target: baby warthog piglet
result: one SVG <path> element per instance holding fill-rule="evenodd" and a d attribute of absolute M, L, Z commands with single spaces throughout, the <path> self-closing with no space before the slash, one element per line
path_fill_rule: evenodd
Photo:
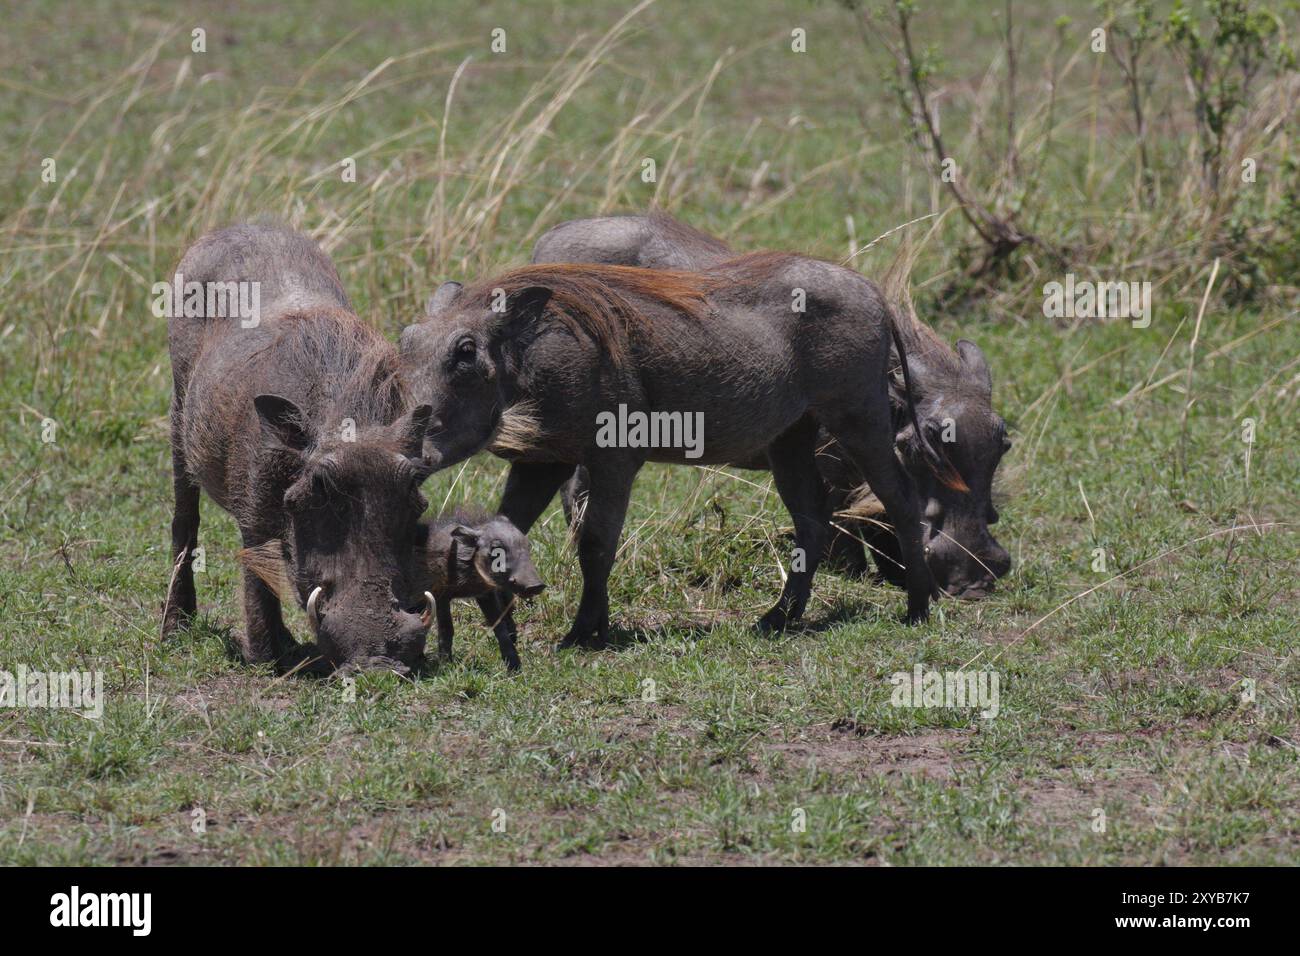
<path fill-rule="evenodd" d="M 429 575 L 428 597 L 436 612 L 439 658 L 451 660 L 454 635 L 450 601 L 456 598 L 476 598 L 497 634 L 501 653 L 509 671 L 517 671 L 520 665 L 512 633 L 496 628 L 499 606 L 509 606 L 516 597 L 531 598 L 546 587 L 532 562 L 528 538 L 510 521 L 503 516 L 469 515 L 460 513 L 421 525 L 420 535 L 426 535 L 424 545 L 427 556 Z"/>

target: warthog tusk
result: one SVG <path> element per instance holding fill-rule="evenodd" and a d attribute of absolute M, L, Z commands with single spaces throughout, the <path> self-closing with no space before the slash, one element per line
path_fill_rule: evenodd
<path fill-rule="evenodd" d="M 306 612 L 310 623 L 315 627 L 318 623 L 316 605 L 319 597 L 323 589 L 322 586 L 318 586 L 310 593 L 306 606 Z"/>
<path fill-rule="evenodd" d="M 431 621 L 435 603 L 435 599 L 431 592 L 426 590 L 424 594 L 426 601 L 426 607 L 420 616 L 422 622 L 425 626 L 429 625 Z"/>

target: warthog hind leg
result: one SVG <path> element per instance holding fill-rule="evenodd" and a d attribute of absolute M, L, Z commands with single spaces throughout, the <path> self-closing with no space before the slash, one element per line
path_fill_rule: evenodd
<path fill-rule="evenodd" d="M 933 580 L 925 560 L 918 497 L 913 480 L 894 455 L 894 432 L 886 403 L 882 401 L 859 411 L 846 411 L 831 415 L 827 427 L 853 458 L 873 491 L 884 506 L 899 543 L 908 596 L 907 623 L 915 623 L 928 618 L 929 601 L 934 589 Z"/>
<path fill-rule="evenodd" d="M 827 542 L 829 517 L 825 484 L 817 468 L 814 455 L 817 435 L 817 423 L 807 416 L 776 439 L 767 452 L 777 489 L 794 522 L 796 547 L 781 595 L 776 604 L 757 623 L 761 631 L 780 631 L 803 615 L 811 590 L 811 584 Z"/>
<path fill-rule="evenodd" d="M 164 636 L 170 636 L 196 614 L 196 593 L 192 563 L 197 546 L 200 521 L 200 489 L 192 483 L 188 474 L 181 442 L 180 427 L 181 417 L 179 404 L 174 401 L 171 432 L 174 499 L 174 511 L 171 527 L 171 574 L 163 615 L 162 631 Z"/>

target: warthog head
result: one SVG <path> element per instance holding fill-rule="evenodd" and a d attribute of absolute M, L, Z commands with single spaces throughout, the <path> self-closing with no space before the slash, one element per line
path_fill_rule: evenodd
<path fill-rule="evenodd" d="M 441 469 L 468 458 L 489 444 L 503 426 L 503 417 L 513 405 L 506 390 L 514 372 L 512 349 L 515 338 L 542 315 L 551 296 L 550 290 L 537 286 L 525 288 L 490 302 L 465 302 L 458 283 L 446 282 L 427 305 L 425 321 L 407 328 L 401 336 L 401 357 L 426 393 L 433 409 L 423 453 L 433 469 Z"/>
<path fill-rule="evenodd" d="M 501 516 L 495 516 L 476 526 L 457 525 L 451 532 L 453 539 L 473 553 L 473 568 L 485 584 L 496 590 L 526 598 L 534 597 L 546 588 L 531 558 L 529 539 L 511 521 Z"/>
<path fill-rule="evenodd" d="M 422 659 L 432 611 L 417 584 L 423 579 L 415 547 L 416 525 L 427 504 L 418 489 L 431 470 L 421 456 L 421 446 L 432 410 L 422 404 L 390 425 L 319 434 L 292 401 L 272 394 L 255 398 L 266 449 L 283 456 L 292 481 L 282 501 L 289 517 L 289 533 L 281 543 L 287 584 L 305 609 L 321 655 L 338 667 L 390 666 L 403 671 Z"/>
<path fill-rule="evenodd" d="M 897 450 L 916 481 L 923 509 L 928 564 L 938 586 L 953 597 L 981 598 L 992 589 L 995 581 L 1010 570 L 1011 558 L 988 528 L 999 519 L 992 498 L 994 472 L 1010 445 L 1004 420 L 992 409 L 992 377 L 986 359 L 976 344 L 963 340 L 957 343 L 957 353 L 908 346 L 914 381 L 918 386 L 917 416 L 931 447 L 942 452 L 960 475 L 965 490 L 941 480 L 928 462 L 910 421 L 897 432 Z"/>

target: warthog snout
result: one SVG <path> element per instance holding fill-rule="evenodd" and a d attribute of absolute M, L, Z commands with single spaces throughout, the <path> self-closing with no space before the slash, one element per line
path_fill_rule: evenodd
<path fill-rule="evenodd" d="M 927 536 L 927 562 L 931 568 L 937 584 L 946 595 L 960 599 L 975 600 L 988 596 L 994 589 L 996 581 L 1008 573 L 1012 563 L 1009 553 L 989 534 L 984 534 L 982 541 L 972 536 L 959 536 L 955 539 L 940 531 Z M 970 540 L 979 542 L 977 547 L 971 549 L 964 542 Z"/>
<path fill-rule="evenodd" d="M 530 564 L 529 569 L 509 578 L 509 589 L 514 593 L 526 598 L 534 597 L 545 589 L 545 585 L 536 571 Z"/>
<path fill-rule="evenodd" d="M 433 602 L 427 593 L 420 597 L 416 607 L 403 608 L 390 594 L 388 612 L 373 610 L 379 602 L 364 596 L 365 587 L 357 586 L 331 595 L 328 586 L 320 585 L 313 589 L 306 602 L 307 617 L 315 634 L 320 654 L 336 666 L 357 669 L 372 667 L 389 667 L 395 661 L 404 670 L 415 666 L 423 659 L 427 635 L 433 618 Z"/>

